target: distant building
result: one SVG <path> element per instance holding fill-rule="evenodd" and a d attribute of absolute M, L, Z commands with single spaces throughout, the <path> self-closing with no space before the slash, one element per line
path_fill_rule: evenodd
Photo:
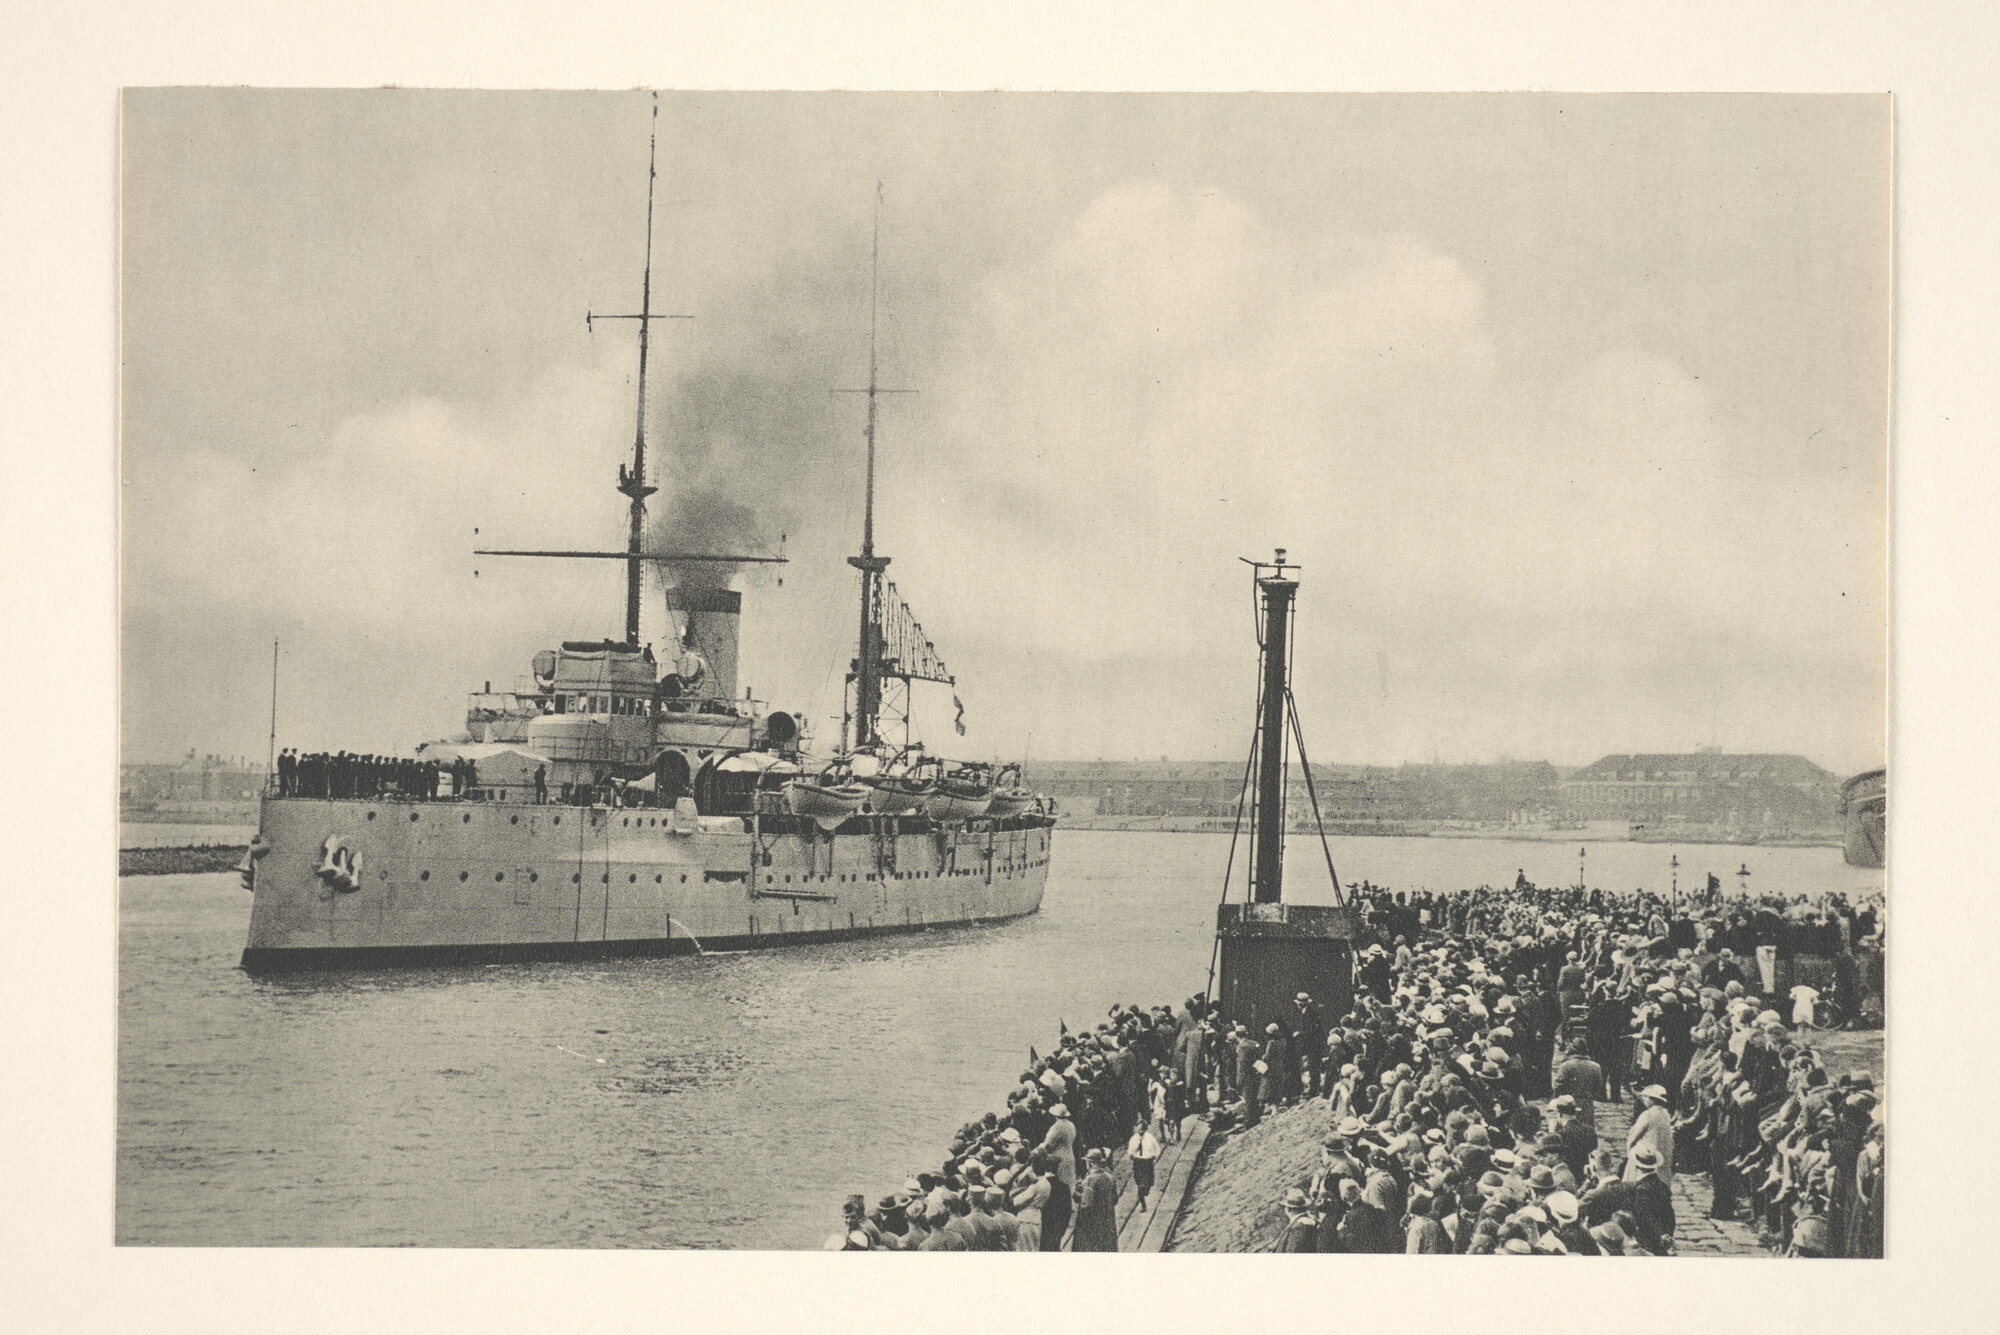
<path fill-rule="evenodd" d="M 1608 755 L 1568 776 L 1560 782 L 1561 802 L 1566 815 L 1579 820 L 1620 820 L 1636 824 L 1689 824 L 1782 830 L 1820 829 L 1837 826 L 1838 778 L 1802 756 L 1785 754 L 1729 754 L 1708 750 L 1685 754 Z"/>
<path fill-rule="evenodd" d="M 1453 820 L 1489 822 L 1547 818 L 1559 806 L 1558 774 L 1547 761 L 1474 765 L 1407 765 L 1392 767 L 1315 764 L 1312 776 L 1322 814 L 1331 821 Z M 1246 775 L 1242 761 L 1179 762 L 1097 761 L 1036 763 L 1027 774 L 1028 785 L 1056 797 L 1064 810 L 1079 815 L 1134 816 L 1234 816 Z M 1311 807 L 1303 769 L 1293 764 L 1288 800 L 1293 820 L 1308 817 Z"/>
<path fill-rule="evenodd" d="M 120 798 L 124 803 L 139 805 L 159 803 L 241 801 L 255 797 L 263 786 L 266 768 L 241 757 L 200 756 L 192 750 L 177 764 L 128 763 L 121 766 Z"/>

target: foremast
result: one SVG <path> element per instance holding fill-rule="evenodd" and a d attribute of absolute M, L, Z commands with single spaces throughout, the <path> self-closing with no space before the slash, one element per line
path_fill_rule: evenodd
<path fill-rule="evenodd" d="M 636 421 L 633 462 L 629 471 L 620 464 L 618 491 L 630 498 L 627 557 L 626 642 L 636 647 L 639 642 L 645 500 L 658 489 L 646 483 L 645 470 L 647 399 L 646 391 L 650 324 L 654 317 L 650 309 L 650 264 L 653 235 L 658 107 L 655 95 L 650 134 L 645 248 L 641 311 L 636 317 L 638 324 L 638 365 Z M 587 313 L 587 326 L 592 317 Z"/>
<path fill-rule="evenodd" d="M 629 314 L 599 314 L 586 310 L 586 328 L 592 329 L 598 320 L 632 320 L 638 323 L 638 371 L 634 452 L 631 466 L 619 465 L 617 491 L 628 498 L 628 544 L 623 552 L 574 550 L 476 549 L 474 554 L 573 559 L 611 559 L 624 561 L 626 567 L 625 644 L 637 649 L 639 642 L 644 563 L 783 564 L 786 558 L 741 554 L 646 551 L 644 540 L 646 498 L 658 491 L 646 479 L 647 378 L 651 321 L 658 319 L 692 319 L 692 315 L 653 313 L 650 306 L 650 273 L 656 187 L 658 95 L 652 97 L 641 312 Z"/>

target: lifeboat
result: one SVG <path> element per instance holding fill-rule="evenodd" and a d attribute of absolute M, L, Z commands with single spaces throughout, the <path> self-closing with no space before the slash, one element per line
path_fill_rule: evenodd
<path fill-rule="evenodd" d="M 1018 765 L 1009 765 L 1000 770 L 993 786 L 991 803 L 986 814 L 998 820 L 1018 815 L 1032 807 L 1035 801 L 1035 794 L 1020 784 L 1021 771 Z"/>
<path fill-rule="evenodd" d="M 842 766 L 831 766 L 816 776 L 801 776 L 785 784 L 783 790 L 787 810 L 793 815 L 813 819 L 823 831 L 831 831 L 858 812 L 873 790 L 858 781 Z"/>
<path fill-rule="evenodd" d="M 921 810 L 937 790 L 938 763 L 918 755 L 913 759 L 911 752 L 886 763 L 870 753 L 857 753 L 851 760 L 853 775 L 870 790 L 862 814 L 888 816 L 899 816 Z"/>
<path fill-rule="evenodd" d="M 908 814 L 923 808 L 937 793 L 937 783 L 919 779 L 911 775 L 880 775 L 861 781 L 870 789 L 865 810 L 870 814 L 892 816 Z"/>
<path fill-rule="evenodd" d="M 967 766 L 937 780 L 935 792 L 925 800 L 925 811 L 932 819 L 942 821 L 959 821 L 985 816 L 991 808 L 994 792 L 988 774 Z"/>

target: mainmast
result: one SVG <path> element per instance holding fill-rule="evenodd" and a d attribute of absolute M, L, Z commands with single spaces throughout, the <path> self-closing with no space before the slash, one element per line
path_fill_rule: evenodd
<path fill-rule="evenodd" d="M 881 186 L 878 182 L 871 255 L 871 315 L 869 381 L 867 390 L 835 392 L 859 392 L 868 395 L 865 431 L 866 465 L 862 553 L 847 561 L 861 572 L 858 648 L 854 668 L 855 694 L 851 741 L 856 749 L 877 743 L 881 702 L 881 634 L 882 576 L 892 559 L 875 554 L 873 538 L 873 511 L 878 395 L 913 391 L 881 388 L 878 383 L 879 249 Z M 846 750 L 850 738 L 844 725 L 842 743 Z"/>

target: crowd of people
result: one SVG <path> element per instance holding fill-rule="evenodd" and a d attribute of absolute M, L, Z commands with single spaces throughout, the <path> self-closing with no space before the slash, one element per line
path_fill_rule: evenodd
<path fill-rule="evenodd" d="M 834 1250 L 1061 1251 L 1117 1251 L 1119 1234 L 1115 1162 L 1129 1171 L 1139 1211 L 1150 1209 L 1155 1165 L 1164 1147 L 1179 1137 L 1186 1111 L 1185 1084 L 1175 1074 L 1176 1058 L 1199 1028 L 1170 1007 L 1115 1006 L 1094 1030 L 1072 1034 L 1064 1024 L 1055 1048 L 1045 1056 L 1033 1051 L 1002 1111 L 961 1127 L 938 1166 L 916 1174 L 870 1208 L 862 1195 L 848 1198 L 842 1230 L 827 1239 Z"/>
<path fill-rule="evenodd" d="M 1511 889 L 1403 897 L 1369 885 L 1353 887 L 1363 926 L 1352 1009 L 1327 1031 L 1320 1085 L 1301 1067 L 1296 1097 L 1325 1099 L 1330 1122 L 1317 1169 L 1286 1193 L 1283 1250 L 1546 1255 L 1672 1255 L 1676 1250 L 1675 1174 L 1709 1173 L 1707 1215 L 1754 1224 L 1770 1247 L 1793 1256 L 1881 1256 L 1884 1124 L 1879 1091 L 1870 1071 L 1829 1072 L 1814 1042 L 1819 988 L 1795 981 L 1791 1025 L 1778 1012 L 1784 980 L 1814 977 L 1862 1024 L 1880 1015 L 1882 918 L 1877 904 L 1853 905 L 1845 897 L 1724 899 L 1713 886 L 1690 898 L 1540 888 L 1519 876 Z M 1599 1106 L 1631 1099 L 1633 1116 L 1622 1140 L 1598 1134 Z M 1255 1120 L 1270 1093 L 1240 1097 L 1227 1113 Z"/>
<path fill-rule="evenodd" d="M 1676 1174 L 1708 1173 L 1708 1215 L 1755 1225 L 1768 1246 L 1792 1256 L 1882 1256 L 1883 1095 L 1869 1071 L 1830 1071 L 1813 1040 L 1822 992 L 1854 1023 L 1879 1025 L 1883 920 L 1879 903 L 1851 904 L 1844 896 L 1725 898 L 1714 884 L 1689 897 L 1536 887 L 1520 875 L 1511 888 L 1406 896 L 1364 883 L 1350 888 L 1360 924 L 1351 1006 L 1335 1019 L 1309 994 L 1260 1027 L 1222 1021 L 1199 994 L 1177 1008 L 1116 1007 L 1093 1033 L 1069 1034 L 1025 1070 L 1004 1111 L 963 1127 L 941 1164 L 869 1207 L 855 1196 L 830 1247 L 873 1250 L 1059 1250 L 1116 1249 L 1114 1156 L 1123 1151 L 1143 1204 L 1159 1149 L 1193 1112 L 1221 1131 L 1256 1124 L 1274 1108 L 1309 1101 L 1325 1110 L 1318 1165 L 1285 1192 L 1281 1251 L 1540 1255 L 1673 1255 L 1677 1249 Z M 1599 1134 L 1600 1106 L 1631 1100 L 1633 1117 L 1623 1137 Z"/>
<path fill-rule="evenodd" d="M 476 762 L 462 756 L 447 762 L 344 752 L 301 754 L 289 747 L 276 758 L 278 795 L 284 797 L 337 798 L 395 797 L 428 800 L 468 795 L 477 786 Z"/>

